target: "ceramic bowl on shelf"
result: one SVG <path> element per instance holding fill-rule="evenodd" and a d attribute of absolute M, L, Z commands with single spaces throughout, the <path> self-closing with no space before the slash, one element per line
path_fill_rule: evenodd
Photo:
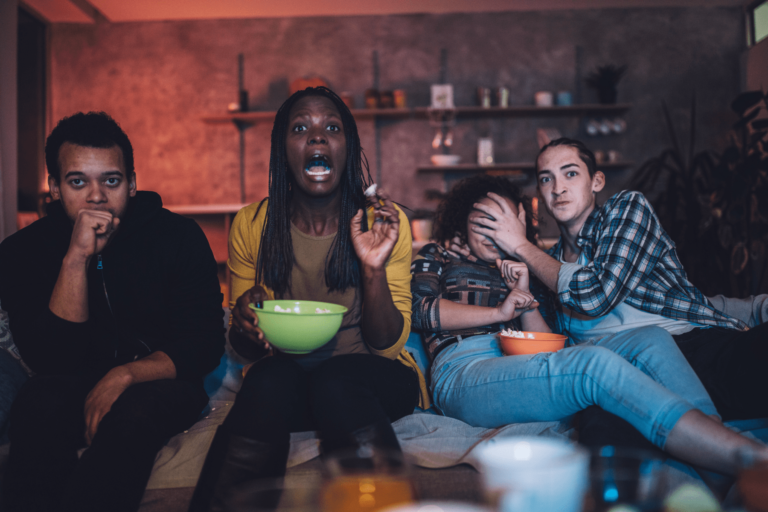
<path fill-rule="evenodd" d="M 263 332 L 270 344 L 281 351 L 292 354 L 306 354 L 322 346 L 333 338 L 340 327 L 346 307 L 340 305 L 322 302 L 310 301 L 276 300 L 265 300 L 260 308 L 253 304 L 248 305 L 258 316 L 259 320 L 258 326 Z"/>
<path fill-rule="evenodd" d="M 452 166 L 458 164 L 460 160 L 460 155 L 432 155 L 430 159 L 433 165 L 438 166 Z"/>
<path fill-rule="evenodd" d="M 517 331 L 518 336 L 510 336 L 499 333 L 500 347 L 505 355 L 521 355 L 534 354 L 542 352 L 555 352 L 563 348 L 567 339 L 567 336 L 551 333 L 547 333 L 523 331 Z"/>

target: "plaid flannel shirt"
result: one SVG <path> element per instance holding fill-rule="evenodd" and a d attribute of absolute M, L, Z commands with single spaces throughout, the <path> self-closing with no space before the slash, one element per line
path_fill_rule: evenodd
<path fill-rule="evenodd" d="M 743 330 L 746 324 L 715 309 L 697 288 L 690 283 L 676 253 L 675 245 L 662 227 L 654 211 L 644 196 L 640 192 L 623 191 L 611 197 L 602 207 L 591 212 L 575 242 L 590 263 L 574 272 L 567 288 L 558 293 L 559 302 L 572 311 L 593 317 L 604 315 L 623 301 L 641 310 L 673 319 L 686 320 L 697 324 Z M 547 253 L 560 262 L 562 254 L 561 239 Z"/>

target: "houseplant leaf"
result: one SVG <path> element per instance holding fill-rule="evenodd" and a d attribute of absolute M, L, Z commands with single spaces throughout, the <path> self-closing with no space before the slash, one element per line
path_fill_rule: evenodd
<path fill-rule="evenodd" d="M 765 97 L 762 91 L 748 91 L 743 93 L 742 93 L 732 102 L 731 107 L 733 111 L 742 116 L 747 110 L 755 105 Z"/>
<path fill-rule="evenodd" d="M 758 131 L 764 130 L 768 129 L 768 119 L 759 119 L 752 122 L 752 126 L 753 130 Z"/>

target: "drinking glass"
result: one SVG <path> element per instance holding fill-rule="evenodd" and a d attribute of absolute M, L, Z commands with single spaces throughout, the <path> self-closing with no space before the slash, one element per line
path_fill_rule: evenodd
<path fill-rule="evenodd" d="M 415 494 L 408 467 L 401 453 L 365 447 L 355 450 L 326 456 L 325 465 L 327 476 L 320 495 L 320 512 L 369 512 L 414 501 Z"/>
<path fill-rule="evenodd" d="M 593 451 L 590 461 L 590 488 L 586 498 L 585 511 L 596 512 L 606 511 L 618 505 L 629 505 L 640 511 L 650 511 L 661 509 L 663 500 L 668 490 L 667 472 L 662 460 L 655 458 L 653 454 L 642 450 L 608 446 Z"/>

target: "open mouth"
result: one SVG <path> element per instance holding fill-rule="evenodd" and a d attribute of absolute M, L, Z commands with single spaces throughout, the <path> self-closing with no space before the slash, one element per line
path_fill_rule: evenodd
<path fill-rule="evenodd" d="M 311 176 L 322 176 L 330 174 L 332 167 L 328 158 L 324 155 L 317 154 L 310 157 L 305 167 L 305 172 Z"/>

